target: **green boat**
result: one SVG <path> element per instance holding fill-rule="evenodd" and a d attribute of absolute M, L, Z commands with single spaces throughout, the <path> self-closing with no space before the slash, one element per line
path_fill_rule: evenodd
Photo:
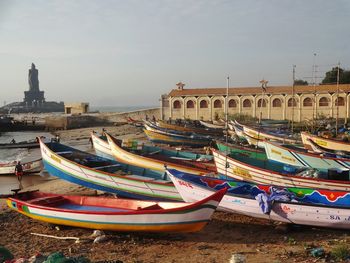
<path fill-rule="evenodd" d="M 217 141 L 216 142 L 216 143 L 218 150 L 222 152 L 226 152 L 226 151 L 230 154 L 235 153 L 239 153 L 250 158 L 255 158 L 261 160 L 267 160 L 267 156 L 264 150 L 255 148 L 247 147 L 242 146 L 233 144 L 227 144 L 223 142 Z"/>

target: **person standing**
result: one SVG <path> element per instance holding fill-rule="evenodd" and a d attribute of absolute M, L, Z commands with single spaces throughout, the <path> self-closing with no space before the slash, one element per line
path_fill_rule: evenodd
<path fill-rule="evenodd" d="M 19 160 L 15 167 L 15 174 L 17 177 L 18 181 L 21 181 L 22 180 L 23 172 L 23 167 L 20 161 Z"/>

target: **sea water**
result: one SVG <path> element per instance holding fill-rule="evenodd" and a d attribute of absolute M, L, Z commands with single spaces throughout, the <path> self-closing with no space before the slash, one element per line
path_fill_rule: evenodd
<path fill-rule="evenodd" d="M 10 189 L 17 189 L 21 187 L 26 187 L 34 185 L 48 179 L 45 177 L 41 176 L 38 174 L 24 175 L 21 183 L 17 180 L 16 176 L 12 175 L 6 176 L 0 175 L 0 195 L 4 194 L 8 194 L 12 193 Z M 40 151 L 39 147 L 34 149 L 0 149 L 0 163 L 3 163 L 20 160 L 26 157 L 40 157 Z M 0 143 L 10 143 L 13 138 L 17 142 L 30 140 L 34 139 L 38 136 L 44 136 L 48 138 L 53 137 L 52 134 L 44 132 L 29 132 L 9 132 L 0 134 Z"/>

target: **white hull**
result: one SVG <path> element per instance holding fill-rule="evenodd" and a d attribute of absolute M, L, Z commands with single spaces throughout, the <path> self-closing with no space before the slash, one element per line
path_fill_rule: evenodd
<path fill-rule="evenodd" d="M 270 214 L 263 214 L 257 200 L 226 194 L 223 198 L 219 205 L 218 210 L 235 213 L 237 213 L 258 218 L 267 219 L 280 222 L 314 226 L 335 228 L 350 229 L 350 208 L 336 208 L 323 206 L 319 206 L 295 203 L 274 202 Z M 175 186 L 184 200 L 187 202 L 192 202 L 200 200 L 210 195 L 214 192 L 210 189 L 197 186 L 187 181 L 182 180 L 169 174 Z"/>

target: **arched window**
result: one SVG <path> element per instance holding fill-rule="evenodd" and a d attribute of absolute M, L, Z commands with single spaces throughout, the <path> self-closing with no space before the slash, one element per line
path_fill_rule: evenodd
<path fill-rule="evenodd" d="M 320 97 L 319 104 L 320 107 L 328 106 L 329 105 L 328 98 L 324 97 L 322 97 L 321 99 Z"/>
<path fill-rule="evenodd" d="M 218 99 L 214 101 L 214 108 L 222 108 L 222 101 Z"/>
<path fill-rule="evenodd" d="M 231 108 L 236 108 L 237 106 L 236 100 L 232 99 L 230 101 L 229 99 L 228 107 Z"/>
<path fill-rule="evenodd" d="M 181 102 L 179 100 L 175 100 L 173 103 L 173 108 L 176 109 L 180 109 L 181 107 Z"/>
<path fill-rule="evenodd" d="M 272 107 L 281 107 L 282 105 L 282 103 L 280 99 L 279 98 L 275 98 L 272 103 Z"/>
<path fill-rule="evenodd" d="M 296 107 L 297 106 L 297 102 L 295 98 L 290 98 L 288 101 L 288 107 L 294 107 L 292 106 Z"/>
<path fill-rule="evenodd" d="M 200 108 L 208 108 L 208 102 L 205 100 L 201 100 L 200 103 Z"/>
<path fill-rule="evenodd" d="M 312 99 L 308 97 L 304 99 L 303 102 L 303 106 L 306 107 L 311 107 L 312 105 Z"/>
<path fill-rule="evenodd" d="M 194 108 L 194 101 L 192 100 L 188 100 L 186 104 L 186 107 L 189 108 Z"/>
<path fill-rule="evenodd" d="M 257 107 L 266 107 L 266 100 L 264 99 L 259 99 L 257 105 Z"/>
<path fill-rule="evenodd" d="M 344 106 L 345 104 L 345 102 L 344 97 L 338 97 L 335 101 L 335 106 Z M 338 103 L 339 100 L 339 105 Z"/>
<path fill-rule="evenodd" d="M 243 102 L 243 106 L 244 108 L 248 108 L 251 107 L 251 101 L 249 99 L 245 99 Z"/>

